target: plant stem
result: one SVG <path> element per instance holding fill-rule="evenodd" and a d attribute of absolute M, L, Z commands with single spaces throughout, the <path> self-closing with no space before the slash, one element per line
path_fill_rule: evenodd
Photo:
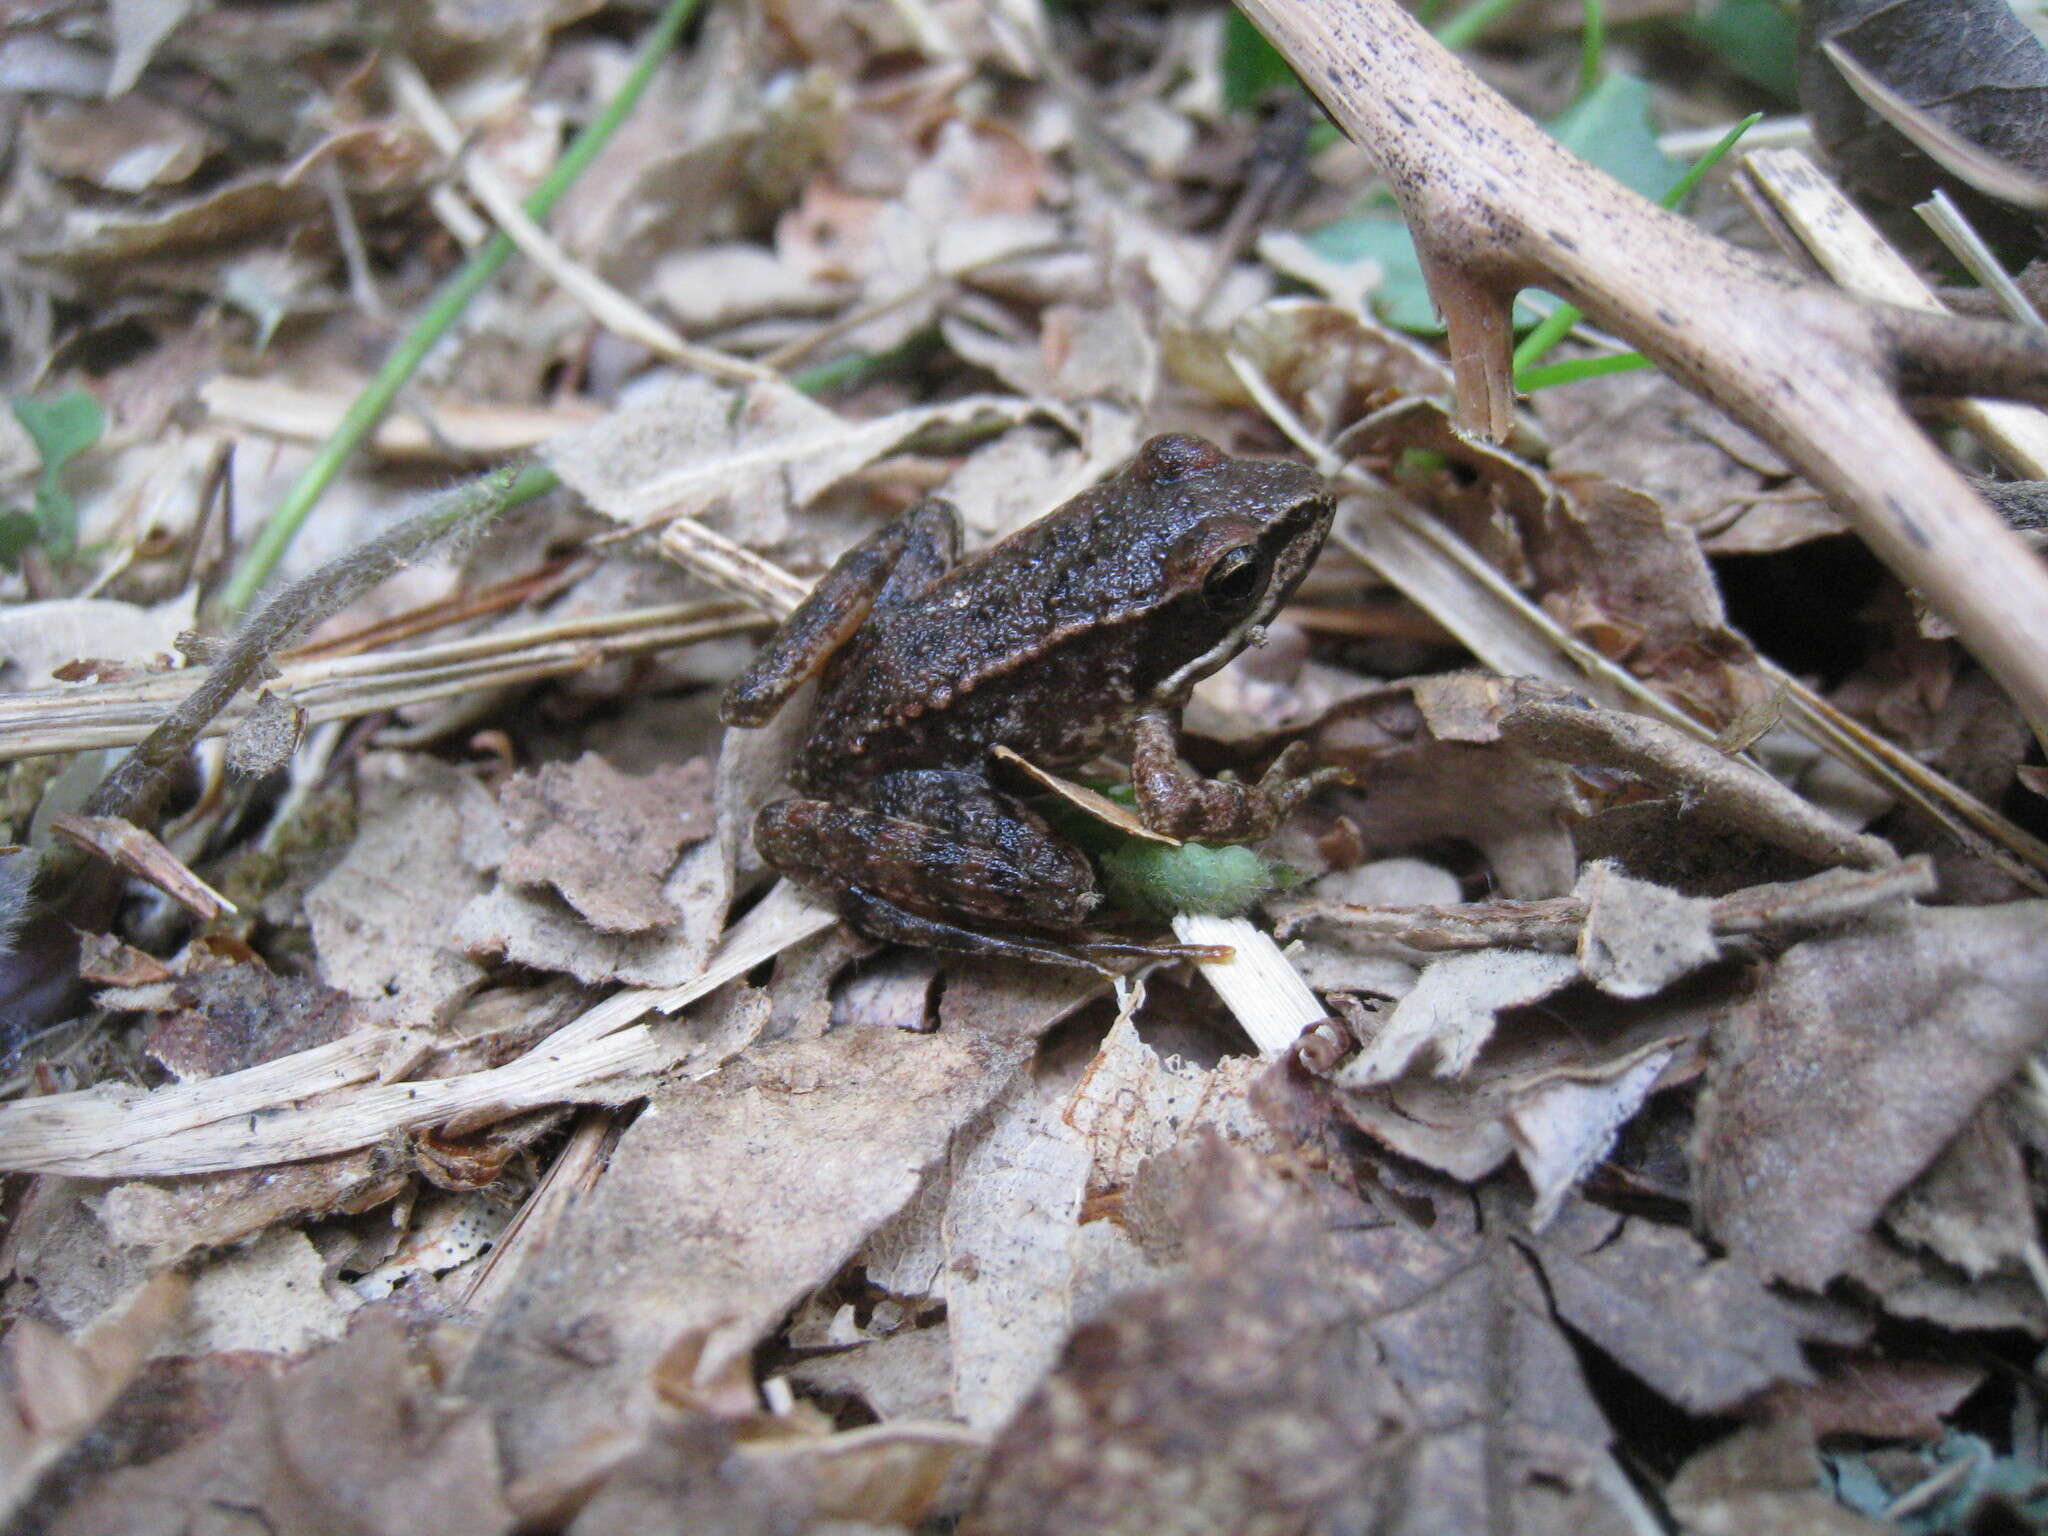
<path fill-rule="evenodd" d="M 351 404 L 343 419 L 261 529 L 222 590 L 217 604 L 222 618 L 230 621 L 251 604 L 310 512 L 431 351 L 475 297 L 514 254 L 515 246 L 506 234 L 497 231 L 441 287 L 418 320 Z M 595 158 L 641 98 L 659 66 L 703 0 L 669 0 L 648 34 L 631 72 L 605 107 L 576 136 L 523 206 L 532 219 L 542 220 Z"/>
<path fill-rule="evenodd" d="M 1604 0 L 1583 0 L 1583 15 L 1581 61 L 1578 95 L 1583 97 L 1598 84 L 1604 72 L 1604 46 L 1606 33 Z"/>
<path fill-rule="evenodd" d="M 1521 393 L 1529 393 L 1556 385 L 1651 367 L 1651 360 L 1638 352 L 1630 351 L 1602 356 L 1581 358 L 1519 371 L 1516 375 L 1516 390 Z"/>

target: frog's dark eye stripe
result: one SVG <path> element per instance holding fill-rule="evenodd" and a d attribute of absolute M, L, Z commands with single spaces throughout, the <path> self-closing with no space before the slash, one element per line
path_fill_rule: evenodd
<path fill-rule="evenodd" d="M 1212 611 L 1225 616 L 1239 613 L 1257 601 L 1265 586 L 1266 560 L 1256 546 L 1244 545 L 1226 551 L 1213 564 L 1204 580 L 1202 591 L 1203 602 Z"/>

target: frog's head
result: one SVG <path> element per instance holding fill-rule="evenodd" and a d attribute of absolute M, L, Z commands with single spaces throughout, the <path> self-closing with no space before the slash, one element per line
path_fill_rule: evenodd
<path fill-rule="evenodd" d="M 1145 442 L 1123 478 L 1151 504 L 1157 527 L 1167 535 L 1160 587 L 1163 644 L 1173 665 L 1154 691 L 1161 697 L 1175 697 L 1235 656 L 1284 603 L 1317 557 L 1332 522 L 1333 502 L 1327 484 L 1309 468 L 1291 462 L 1234 458 L 1203 437 L 1168 433 Z"/>

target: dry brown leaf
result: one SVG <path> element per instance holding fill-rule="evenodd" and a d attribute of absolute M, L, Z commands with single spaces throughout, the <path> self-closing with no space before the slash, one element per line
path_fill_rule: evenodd
<path fill-rule="evenodd" d="M 1903 1242 L 1924 1246 L 1973 1278 L 2021 1266 L 2038 1235 L 2031 1189 L 2021 1149 L 2008 1127 L 2003 1109 L 1994 1101 L 1979 1111 L 1938 1156 L 1885 1210 L 1884 1225 Z"/>
<path fill-rule="evenodd" d="M 132 87 L 159 48 L 195 8 L 195 0 L 109 0 L 108 20 L 115 51 L 105 89 L 108 97 L 118 97 Z"/>
<path fill-rule="evenodd" d="M 115 663 L 125 670 L 163 669 L 175 664 L 178 636 L 195 622 L 191 603 L 185 597 L 151 609 L 103 598 L 69 598 L 11 605 L 0 611 L 0 654 L 7 666 L 6 679 L 10 688 L 48 688 L 60 681 L 50 675 L 60 666 L 82 661 Z"/>
<path fill-rule="evenodd" d="M 1069 1287 L 1073 1261 L 1068 1247 L 1080 1217 L 1090 1171 L 1088 1143 L 1060 1116 L 1059 1105 L 1048 1088 L 1026 1073 L 992 1106 L 986 1126 L 956 1147 L 951 1161 L 949 1198 L 942 1226 L 946 1260 L 944 1294 L 951 1347 L 954 1413 L 976 1429 L 993 1430 L 1005 1423 L 1055 1359 L 1071 1326 Z"/>
<path fill-rule="evenodd" d="M 32 1502 L 21 1514 L 22 1525 L 47 1531 L 58 1514 L 101 1478 L 117 1469 L 157 1461 L 197 1436 L 217 1430 L 229 1418 L 252 1379 L 280 1375 L 288 1363 L 273 1357 L 243 1353 L 200 1357 L 160 1356 L 149 1361 L 86 1437 L 41 1483 Z"/>
<path fill-rule="evenodd" d="M 328 1281 L 328 1263 L 302 1232 L 288 1226 L 273 1226 L 248 1243 L 215 1256 L 194 1272 L 190 1297 L 175 1329 L 166 1337 L 160 1352 L 197 1355 L 226 1351 L 251 1351 L 290 1357 L 339 1337 L 363 1299 L 347 1288 Z"/>
<path fill-rule="evenodd" d="M 601 933 L 549 895 L 517 891 L 502 882 L 467 904 L 456 918 L 451 936 L 465 953 L 572 976 L 585 983 L 615 981 L 634 986 L 664 988 L 684 985 L 700 973 L 716 944 L 727 904 L 722 852 L 710 843 L 700 843 L 686 853 L 657 888 L 657 897 L 676 914 L 670 921 L 641 933 Z"/>
<path fill-rule="evenodd" d="M 1001 396 L 973 396 L 852 423 L 789 386 L 762 384 L 734 388 L 692 376 L 647 389 L 603 421 L 558 436 L 543 453 L 562 479 L 608 516 L 630 525 L 690 514 L 756 549 L 778 549 L 793 533 L 792 516 L 833 485 L 895 451 L 917 433 L 941 425 L 959 426 L 978 419 L 1010 424 L 1046 410 L 1030 401 Z"/>
<path fill-rule="evenodd" d="M 108 192 L 132 194 L 185 181 L 220 147 L 220 139 L 195 120 L 164 105 L 133 95 L 94 105 L 59 104 L 31 117 L 27 142 L 40 163 L 54 175 L 89 181 Z"/>
<path fill-rule="evenodd" d="M 1771 1294 L 1751 1271 L 1728 1259 L 1711 1259 L 1702 1245 L 1681 1229 L 1630 1218 L 1616 1227 L 1613 1217 L 1581 1206 L 1576 1223 L 1568 1221 L 1534 1244 L 1559 1316 L 1660 1395 L 1697 1415 L 1723 1412 L 1777 1383 L 1804 1383 L 1812 1378 L 1800 1348 L 1813 1323 L 1798 1307 Z"/>
<path fill-rule="evenodd" d="M 1542 473 L 1512 453 L 1463 434 L 1453 424 L 1446 402 L 1415 396 L 1400 400 L 1348 425 L 1331 446 L 1347 458 L 1359 457 L 1378 475 L 1423 505 L 1514 585 L 1525 585 L 1532 577 L 1527 540 L 1550 523 L 1558 491 Z"/>
<path fill-rule="evenodd" d="M 1539 1001 L 1579 978 L 1580 970 L 1574 957 L 1538 951 L 1497 949 L 1445 957 L 1430 964 L 1362 1053 L 1338 1071 L 1336 1081 L 1344 1088 L 1362 1089 L 1400 1077 L 1426 1047 L 1434 1052 L 1436 1074 L 1455 1077 L 1468 1069 L 1492 1033 L 1500 1011 Z"/>
<path fill-rule="evenodd" d="M 1553 1319 L 1542 1285 L 1520 1252 L 1502 1236 L 1508 1214 L 1497 1201 L 1481 1225 L 1476 1201 L 1433 1180 L 1401 1181 L 1398 1198 L 1405 1211 L 1426 1213 L 1421 1220 L 1390 1216 L 1385 1202 L 1332 1210 L 1327 1218 L 1344 1267 L 1342 1284 L 1353 1294 L 1381 1360 L 1410 1404 L 1420 1431 L 1402 1466 L 1402 1497 L 1381 1528 L 1414 1536 L 1433 1531 L 1607 1529 L 1616 1520 L 1608 1500 L 1593 1483 L 1611 1432 L 1584 1381 L 1572 1347 Z"/>
<path fill-rule="evenodd" d="M 441 1536 L 508 1536 L 514 1522 L 499 1493 L 500 1473 L 488 1421 L 480 1410 L 445 1397 L 435 1387 L 431 1354 L 410 1344 L 401 1321 L 379 1313 L 278 1380 L 254 1379 L 227 1424 L 156 1461 L 110 1474 L 52 1523 L 53 1536 L 146 1536 L 215 1528 L 219 1511 L 230 1507 L 278 1536 L 350 1536 L 361 1531 L 416 1529 L 424 1510 Z"/>
<path fill-rule="evenodd" d="M 1691 531 L 1671 519 L 1653 499 L 1624 485 L 1596 478 L 1559 476 L 1555 483 L 1560 496 L 1546 506 L 1541 526 L 1528 530 L 1542 604 L 1564 627 L 1601 654 L 1621 662 L 1692 716 L 1718 728 L 1764 702 L 1772 692 L 1748 643 L 1728 627 L 1715 577 Z"/>
<path fill-rule="evenodd" d="M 357 1152 L 246 1171 L 169 1180 L 124 1182 L 105 1190 L 94 1207 L 111 1243 L 144 1251 L 150 1263 L 172 1263 L 193 1250 L 235 1242 L 276 1223 L 303 1217 L 368 1210 L 392 1200 L 411 1184 L 410 1170 L 397 1149 L 382 1145 Z"/>
<path fill-rule="evenodd" d="M 1863 1292 L 1875 1298 L 1887 1314 L 1948 1329 L 1978 1331 L 2013 1330 L 2048 1339 L 2048 1302 L 2031 1276 L 1997 1273 L 1975 1278 L 1923 1251 L 1903 1249 L 1878 1235 L 1868 1235 L 1858 1242 L 1844 1264 L 1844 1274 Z"/>
<path fill-rule="evenodd" d="M 1539 1232 L 1548 1224 L 1566 1196 L 1610 1151 L 1619 1133 L 1657 1087 L 1679 1051 L 1678 1041 L 1655 1041 L 1609 1059 L 1527 1075 L 1513 1086 L 1513 1098 L 1503 1118 L 1536 1197 L 1528 1219 Z"/>
<path fill-rule="evenodd" d="M 692 50 L 666 60 L 638 108 L 611 138 L 590 172 L 576 179 L 550 221 L 570 253 L 613 281 L 628 281 L 671 250 L 692 248 L 706 239 L 731 238 L 752 228 L 783 203 L 789 182 L 815 150 L 806 137 L 831 133 L 832 91 L 800 85 L 783 98 L 781 114 L 773 114 L 747 55 L 752 45 L 744 22 L 713 10 L 706 16 Z"/>
<path fill-rule="evenodd" d="M 1247 1097 L 1251 1083 L 1266 1067 L 1250 1056 L 1227 1057 L 1209 1070 L 1161 1055 L 1140 1036 L 1134 1021 L 1120 1016 L 1061 1111 L 1062 1119 L 1083 1138 L 1089 1153 L 1088 1193 L 1094 1198 L 1127 1190 L 1144 1161 L 1206 1127 L 1231 1143 L 1268 1147 L 1271 1135 L 1251 1109 Z"/>
<path fill-rule="evenodd" d="M 423 757 L 389 757 L 367 768 L 359 833 L 339 863 L 307 895 L 305 905 L 325 980 L 358 998 L 389 999 L 400 1022 L 439 1022 L 482 982 L 484 972 L 455 946 L 454 918 L 484 887 L 464 849 L 465 839 L 496 829 L 496 809 L 472 777 Z"/>
<path fill-rule="evenodd" d="M 1938 1440 L 1947 1430 L 1949 1417 L 1986 1380 L 1986 1370 L 1976 1365 L 1917 1359 L 1891 1360 L 1875 1354 L 1852 1354 L 1833 1363 L 1816 1381 L 1775 1386 L 1744 1410 L 1766 1421 L 1802 1419 L 1817 1437 L 1856 1435 L 1880 1439 Z"/>
<path fill-rule="evenodd" d="M 1766 1427 L 1743 1429 L 1692 1457 L 1667 1487 L 1666 1499 L 1687 1530 L 1701 1536 L 1883 1536 L 1895 1527 L 1864 1518 L 1843 1507 L 1826 1490 L 1811 1427 L 1792 1418 Z"/>
<path fill-rule="evenodd" d="M 1612 996 L 1629 999 L 1649 997 L 1684 975 L 1714 962 L 1721 953 L 1713 928 L 1713 904 L 1646 881 L 1631 879 L 1610 863 L 1588 863 L 1573 894 L 1586 903 L 1585 924 L 1578 937 L 1577 958 L 1586 978 Z"/>
<path fill-rule="evenodd" d="M 1504 745 L 1440 739 L 1403 688 L 1341 706 L 1316 734 L 1322 757 L 1351 767 L 1360 775 L 1359 792 L 1340 801 L 1370 848 L 1394 851 L 1450 836 L 1473 842 L 1485 854 L 1497 888 L 1506 896 L 1533 899 L 1564 895 L 1575 883 L 1578 861 L 1566 820 L 1587 808 L 1566 770 Z"/>
<path fill-rule="evenodd" d="M 259 963 L 248 962 L 135 987 L 100 992 L 95 1002 L 103 1008 L 158 1012 L 144 1045 L 148 1054 L 180 1081 L 219 1076 L 317 1046 L 378 1022 L 374 1012 L 346 993 L 305 980 L 275 974 Z"/>
<path fill-rule="evenodd" d="M 1355 308 L 1296 298 L 1272 300 L 1238 319 L 1231 339 L 1296 410 L 1319 438 L 1328 439 L 1358 420 L 1404 397 L 1450 398 L 1452 374 L 1439 355 L 1412 338 L 1384 326 Z M 1241 383 L 1226 370 L 1226 399 L 1244 400 Z"/>
<path fill-rule="evenodd" d="M 16 1511 L 68 1448 L 90 1429 L 127 1386 L 184 1301 L 187 1283 L 181 1276 L 166 1272 L 155 1276 L 71 1339 L 38 1318 L 16 1318 L 5 1342 L 7 1394 L 0 1406 L 0 1519 Z"/>
<path fill-rule="evenodd" d="M 862 1342 L 841 1352 L 818 1356 L 797 1364 L 790 1377 L 811 1390 L 833 1397 L 856 1397 L 880 1418 L 943 1419 L 953 1413 L 952 1352 L 947 1323 L 941 1322 L 933 1326 L 914 1328 Z"/>
<path fill-rule="evenodd" d="M 1028 1057 L 1034 1037 L 1088 994 L 1090 982 L 1034 975 L 1019 982 L 953 980 L 937 1035 L 860 1028 L 760 1050 L 707 1079 L 664 1088 L 623 1139 L 601 1184 L 555 1239 L 545 1262 L 524 1274 L 494 1317 L 464 1374 L 465 1390 L 495 1410 L 508 1459 L 522 1474 L 568 1452 L 587 1436 L 634 1434 L 623 1414 L 642 1401 L 648 1374 L 665 1348 L 691 1330 L 711 1330 L 707 1360 L 742 1358 L 798 1299 L 832 1278 L 868 1237 L 913 1198 L 920 1170 L 940 1157 L 953 1133 L 996 1098 Z"/>
<path fill-rule="evenodd" d="M 1439 739 L 1485 742 L 1498 740 L 1552 761 L 1621 771 L 1684 799 L 1688 814 L 1722 828 L 1750 834 L 1817 865 L 1880 869 L 1897 862 L 1897 853 L 1879 838 L 1857 833 L 1769 775 L 1662 721 L 1590 704 L 1580 696 L 1534 679 L 1493 679 L 1470 673 L 1421 679 L 1410 686 L 1417 707 Z"/>
<path fill-rule="evenodd" d="M 607 933 L 634 933 L 674 920 L 678 913 L 662 898 L 661 879 L 672 869 L 677 849 L 711 831 L 711 766 L 703 757 L 640 777 L 621 773 L 596 753 L 587 753 L 570 764 L 544 764 L 537 773 L 515 775 L 499 790 L 499 806 L 511 844 L 498 868 L 501 878 L 516 888 L 550 885 L 586 920 Z"/>
<path fill-rule="evenodd" d="M 2048 1034 L 2048 953 L 2039 942 L 2048 904 L 2024 901 L 1992 908 L 1910 909 L 1898 918 L 1797 945 L 1780 959 L 1748 1005 L 1730 1012 L 1716 1030 L 1695 1148 L 1700 1214 L 1707 1228 L 1740 1259 L 1762 1271 L 1817 1290 L 1841 1270 L 1888 1201 L 1926 1167 Z"/>
<path fill-rule="evenodd" d="M 672 316 L 684 327 L 693 330 L 713 329 L 765 317 L 829 313 L 844 304 L 854 291 L 852 284 L 824 280 L 796 269 L 765 246 L 742 242 L 722 242 L 672 252 L 662 257 L 651 274 L 652 289 Z"/>
<path fill-rule="evenodd" d="M 1371 1355 L 1354 1301 L 1345 1295 L 1314 1209 L 1297 1193 L 1213 1141 L 1200 1157 L 1187 1229 L 1190 1271 L 1159 1290 L 1128 1296 L 1075 1333 L 1054 1373 L 992 1447 L 984 1480 L 961 1530 L 974 1536 L 1034 1536 L 1313 1528 L 1323 1520 L 1363 1522 L 1380 1497 L 1410 1414 Z"/>

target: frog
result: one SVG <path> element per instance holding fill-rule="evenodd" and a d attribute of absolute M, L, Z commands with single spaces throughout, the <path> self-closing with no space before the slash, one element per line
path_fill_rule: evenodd
<path fill-rule="evenodd" d="M 818 681 L 811 717 L 786 775 L 796 795 L 764 805 L 754 821 L 754 844 L 766 864 L 832 906 L 853 929 L 874 940 L 1107 971 L 1122 957 L 1190 953 L 1175 946 L 1128 941 L 1096 930 L 1104 898 L 1088 855 L 997 778 L 999 748 L 1055 773 L 1109 754 L 1128 762 L 1138 818 L 1148 830 L 1173 841 L 1258 842 L 1334 770 L 1306 771 L 1307 744 L 1293 743 L 1257 781 L 1201 777 L 1178 756 L 1180 718 L 1194 685 L 1254 643 L 1319 555 L 1334 513 L 1323 477 L 1295 462 L 1232 455 L 1199 435 L 1172 432 L 1149 438 L 1123 470 L 981 552 L 963 560 L 961 515 L 948 501 L 928 496 L 849 548 L 723 692 L 720 716 L 732 728 L 764 727 L 808 680 Z"/>

